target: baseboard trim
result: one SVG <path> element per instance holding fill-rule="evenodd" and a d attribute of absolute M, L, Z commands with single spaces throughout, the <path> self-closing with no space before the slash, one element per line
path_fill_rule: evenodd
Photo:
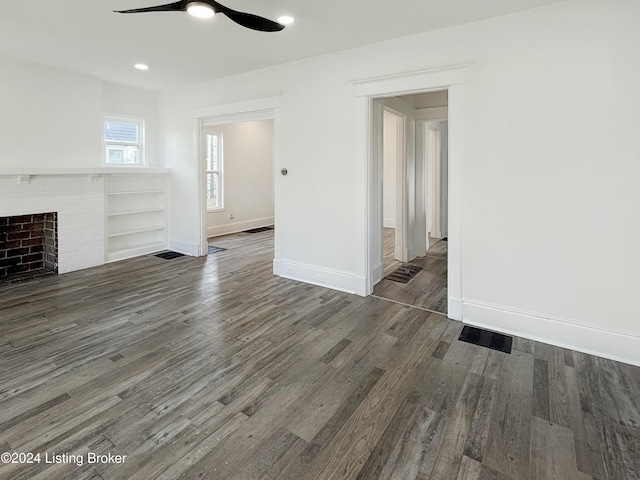
<path fill-rule="evenodd" d="M 275 275 L 285 278 L 332 289 L 362 296 L 366 296 L 366 279 L 363 277 L 359 277 L 351 273 L 332 270 L 320 267 L 287 260 L 278 259 L 274 259 L 273 264 L 273 271 Z"/>
<path fill-rule="evenodd" d="M 168 245 L 168 249 L 176 252 L 191 256 L 199 256 L 199 244 L 192 242 L 180 240 L 173 239 L 169 239 Z"/>
<path fill-rule="evenodd" d="M 456 298 L 448 296 L 447 314 L 447 318 L 458 321 L 462 321 L 463 317 L 463 303 L 461 299 Z"/>
<path fill-rule="evenodd" d="M 384 264 L 379 264 L 373 269 L 372 273 L 372 277 L 368 283 L 367 281 L 367 294 L 369 294 L 373 292 L 373 287 L 374 287 L 372 280 L 376 283 L 380 281 L 384 276 Z"/>
<path fill-rule="evenodd" d="M 386 228 L 391 228 L 395 229 L 396 227 L 396 220 L 394 219 L 383 219 L 383 227 Z"/>
<path fill-rule="evenodd" d="M 462 300 L 462 306 L 463 322 L 480 327 L 533 340 L 538 341 L 629 364 L 640 366 L 640 335 L 636 333 L 609 329 L 564 318 L 551 316 L 535 312 L 521 310 L 499 305 L 470 300 Z"/>
<path fill-rule="evenodd" d="M 274 225 L 274 217 L 265 217 L 263 218 L 240 222 L 236 222 L 229 224 L 211 227 L 207 227 L 206 234 L 208 238 L 213 237 L 246 231 L 246 230 L 268 226 Z"/>

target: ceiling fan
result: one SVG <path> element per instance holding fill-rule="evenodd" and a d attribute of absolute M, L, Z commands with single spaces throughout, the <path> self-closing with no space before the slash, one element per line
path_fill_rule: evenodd
<path fill-rule="evenodd" d="M 119 11 L 115 11 L 115 13 L 138 13 L 151 12 L 172 11 L 187 12 L 192 15 L 197 17 L 204 18 L 212 17 L 215 13 L 221 13 L 236 23 L 250 29 L 266 32 L 273 32 L 280 31 L 284 28 L 283 24 L 252 14 L 237 11 L 227 7 L 213 0 L 204 0 L 200 1 L 186 0 L 181 0 L 169 4 Z"/>

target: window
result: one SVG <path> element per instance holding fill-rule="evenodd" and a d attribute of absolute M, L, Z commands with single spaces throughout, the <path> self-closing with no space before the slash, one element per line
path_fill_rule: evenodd
<path fill-rule="evenodd" d="M 144 121 L 136 119 L 118 118 L 106 117 L 104 123 L 105 164 L 114 165 L 135 165 L 140 166 L 144 165 Z"/>
<path fill-rule="evenodd" d="M 207 209 L 212 210 L 223 209 L 223 154 L 222 133 L 206 134 L 206 177 Z"/>

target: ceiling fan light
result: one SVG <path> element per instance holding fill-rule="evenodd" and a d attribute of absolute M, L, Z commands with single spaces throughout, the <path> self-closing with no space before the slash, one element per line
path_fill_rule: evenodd
<path fill-rule="evenodd" d="M 187 5 L 187 12 L 191 15 L 198 18 L 210 18 L 214 16 L 215 12 L 212 6 L 206 3 L 202 2 L 195 1 L 191 2 Z"/>
<path fill-rule="evenodd" d="M 289 25 L 293 23 L 294 23 L 294 18 L 290 16 L 288 16 L 284 15 L 286 16 L 281 16 L 277 18 L 277 22 L 281 24 L 282 25 Z"/>

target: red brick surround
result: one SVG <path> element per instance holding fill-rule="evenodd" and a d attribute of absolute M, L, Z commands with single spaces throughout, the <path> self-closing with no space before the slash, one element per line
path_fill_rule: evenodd
<path fill-rule="evenodd" d="M 58 265 L 57 260 L 58 256 L 57 235 L 57 212 L 7 217 L 0 217 L 0 279 L 17 275 L 24 276 L 31 272 L 35 273 L 45 271 L 57 273 Z"/>

